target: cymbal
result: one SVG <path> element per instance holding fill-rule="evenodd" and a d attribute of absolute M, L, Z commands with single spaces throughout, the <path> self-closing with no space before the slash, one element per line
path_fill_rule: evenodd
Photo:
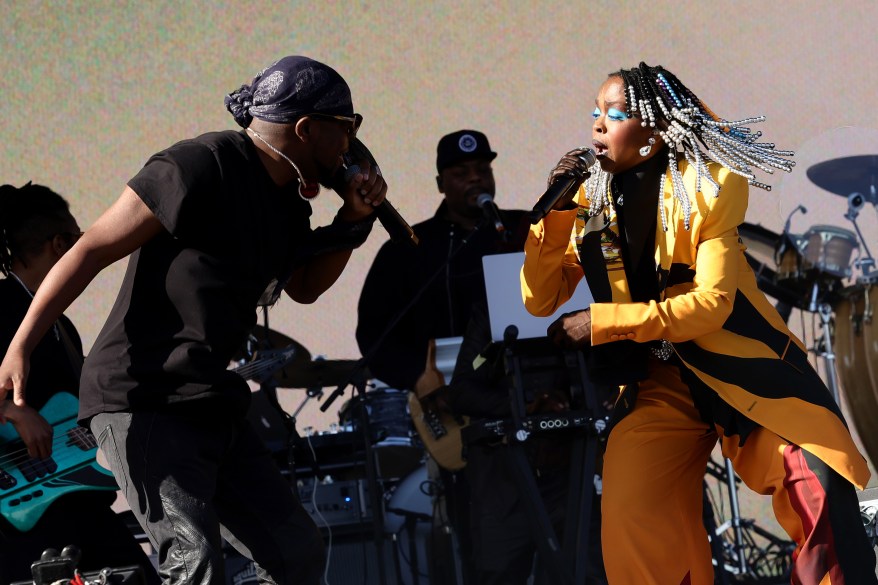
<path fill-rule="evenodd" d="M 294 362 L 309 362 L 311 358 L 310 352 L 300 343 L 281 333 L 271 329 L 267 329 L 261 325 L 256 325 L 249 335 L 246 343 L 235 353 L 233 360 L 238 361 L 252 358 L 254 353 L 258 353 L 259 351 L 288 349 L 294 349 L 295 353 Z"/>
<path fill-rule="evenodd" d="M 846 197 L 852 193 L 858 192 L 864 195 L 869 202 L 876 203 L 874 190 L 878 188 L 878 155 L 861 155 L 834 159 L 815 164 L 808 169 L 806 174 L 810 180 L 818 186 L 833 193 Z"/>
<path fill-rule="evenodd" d="M 305 362 L 295 361 L 281 369 L 275 376 L 278 387 L 297 388 L 306 388 L 336 386 L 349 382 L 358 360 L 316 360 Z"/>

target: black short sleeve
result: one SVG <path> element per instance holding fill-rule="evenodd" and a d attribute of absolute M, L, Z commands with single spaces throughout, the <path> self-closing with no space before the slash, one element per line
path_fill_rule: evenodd
<path fill-rule="evenodd" d="M 144 202 L 169 232 L 176 237 L 185 239 L 200 226 L 204 225 L 206 217 L 210 212 L 211 195 L 217 192 L 222 177 L 213 151 L 204 144 L 189 140 L 178 143 L 167 149 L 152 156 L 138 174 L 127 183 Z"/>

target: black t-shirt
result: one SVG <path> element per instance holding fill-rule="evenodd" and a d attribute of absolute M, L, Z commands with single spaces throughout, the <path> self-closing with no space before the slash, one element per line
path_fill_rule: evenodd
<path fill-rule="evenodd" d="M 244 413 L 250 391 L 243 379 L 227 369 L 230 361 L 256 322 L 256 308 L 264 294 L 286 280 L 311 234 L 309 223 L 311 206 L 298 196 L 295 182 L 279 188 L 272 182 L 247 134 L 228 131 L 207 134 L 181 142 L 153 156 L 128 184 L 167 229 L 131 255 L 118 298 L 84 365 L 82 380 L 80 418 L 83 422 L 97 413 L 159 409 L 199 399 L 198 406 Z"/>
<path fill-rule="evenodd" d="M 69 355 L 60 336 L 60 332 L 53 326 L 37 345 L 31 355 L 29 376 L 26 391 L 26 400 L 28 405 L 37 410 L 41 409 L 51 396 L 59 392 L 65 392 L 79 396 L 79 382 Z M 0 354 L 4 354 L 28 309 L 32 298 L 21 284 L 13 276 L 0 281 Z M 70 320 L 63 315 L 57 324 L 68 334 L 78 355 L 82 356 L 82 344 L 78 333 Z"/>

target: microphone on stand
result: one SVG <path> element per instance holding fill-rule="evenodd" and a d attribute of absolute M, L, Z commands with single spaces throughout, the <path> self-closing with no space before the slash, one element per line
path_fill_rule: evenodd
<path fill-rule="evenodd" d="M 785 235 L 789 233 L 791 223 L 791 219 L 794 214 L 800 211 L 804 214 L 807 214 L 807 208 L 803 205 L 799 204 L 788 216 L 784 225 L 783 234 Z"/>
<path fill-rule="evenodd" d="M 557 202 L 567 196 L 572 192 L 579 188 L 582 182 L 590 175 L 586 174 L 581 177 L 567 175 L 559 175 L 552 181 L 547 190 L 540 198 L 529 214 L 529 219 L 532 224 L 536 224 L 548 214 L 553 208 Z M 589 167 L 596 163 L 596 158 L 594 152 L 590 149 L 586 149 L 577 157 L 581 160 Z"/>
<path fill-rule="evenodd" d="M 799 204 L 795 209 L 791 211 L 787 218 L 779 240 L 776 246 L 775 253 L 775 260 L 779 265 L 780 261 L 787 249 L 788 245 L 792 245 L 796 249 L 797 255 L 800 251 L 798 245 L 795 239 L 790 233 L 791 220 L 793 215 L 800 211 L 804 214 L 807 214 L 807 208 L 803 205 Z"/>
<path fill-rule="evenodd" d="M 494 202 L 492 194 L 487 193 L 482 193 L 477 197 L 476 202 L 481 209 L 486 219 L 495 229 L 498 233 L 503 234 L 506 230 L 505 225 L 500 217 L 498 208 Z"/>

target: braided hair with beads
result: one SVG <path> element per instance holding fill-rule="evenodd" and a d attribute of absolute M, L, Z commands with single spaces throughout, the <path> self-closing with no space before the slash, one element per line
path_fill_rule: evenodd
<path fill-rule="evenodd" d="M 13 262 L 17 260 L 26 266 L 29 258 L 38 253 L 45 242 L 58 234 L 64 234 L 73 220 L 67 201 L 49 188 L 29 182 L 19 188 L 8 184 L 0 185 L 0 273 L 7 277 L 12 272 Z"/>
<path fill-rule="evenodd" d="M 636 68 L 619 70 L 608 77 L 620 77 L 623 82 L 628 115 L 640 117 L 642 126 L 654 128 L 668 147 L 669 164 L 668 169 L 674 195 L 683 207 L 686 230 L 690 228 L 691 199 L 685 188 L 678 162 L 682 157 L 696 169 L 696 191 L 701 192 L 703 183 L 709 183 L 715 197 L 719 195 L 720 187 L 710 173 L 706 162 L 714 161 L 732 172 L 745 177 L 750 185 L 771 191 L 770 185 L 757 181 L 753 167 L 771 175 L 777 169 L 790 172 L 795 164 L 792 151 L 776 150 L 774 143 L 758 142 L 762 135 L 760 131 L 752 132 L 748 125 L 764 121 L 766 117 L 760 116 L 731 121 L 719 117 L 671 73 L 660 66 L 650 66 L 643 62 Z M 597 166 L 585 185 L 592 201 L 590 215 L 597 215 L 607 203 L 610 175 Z M 663 208 L 660 204 L 662 227 L 667 232 L 667 220 Z M 663 194 L 664 179 L 660 183 L 659 202 Z"/>

